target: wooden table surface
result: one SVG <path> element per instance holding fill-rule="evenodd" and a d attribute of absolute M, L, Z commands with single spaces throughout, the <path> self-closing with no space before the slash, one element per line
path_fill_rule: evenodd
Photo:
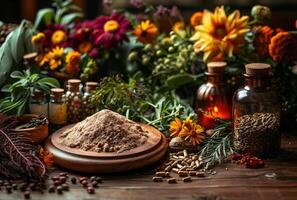
<path fill-rule="evenodd" d="M 190 183 L 184 183 L 179 181 L 177 184 L 168 184 L 167 182 L 157 183 L 152 182 L 153 170 L 156 166 L 151 166 L 140 171 L 110 175 L 102 175 L 103 182 L 93 195 L 88 194 L 85 189 L 77 185 L 71 185 L 69 192 L 65 192 L 61 195 L 54 193 L 54 194 L 46 192 L 43 194 L 36 192 L 31 192 L 31 199 L 53 200 L 57 199 L 70 200 L 78 199 L 89 200 L 101 199 L 108 200 L 123 199 L 127 200 L 129 199 L 154 200 L 163 199 L 204 200 L 213 199 L 217 200 L 226 199 L 233 199 L 260 200 L 264 199 L 273 200 L 275 199 L 280 200 L 284 199 L 297 200 L 297 136 L 284 136 L 282 142 L 282 151 L 278 157 L 272 160 L 267 160 L 265 168 L 259 169 L 249 169 L 233 164 L 224 164 L 219 166 L 214 169 L 218 173 L 215 175 L 210 175 L 204 178 L 196 178 Z M 24 199 L 23 194 L 15 191 L 11 194 L 7 194 L 3 187 L 0 193 L 0 200 L 7 200 Z M 62 169 L 56 169 L 50 176 L 62 171 Z"/>

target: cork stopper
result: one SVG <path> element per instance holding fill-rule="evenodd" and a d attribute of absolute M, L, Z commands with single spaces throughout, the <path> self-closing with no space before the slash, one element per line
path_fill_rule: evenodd
<path fill-rule="evenodd" d="M 44 97 L 43 92 L 37 89 L 35 89 L 33 93 L 33 99 L 38 100 L 42 100 Z"/>
<path fill-rule="evenodd" d="M 33 52 L 31 53 L 25 54 L 23 57 L 23 59 L 29 62 L 33 62 L 38 55 L 38 53 L 37 52 Z"/>
<path fill-rule="evenodd" d="M 51 92 L 53 99 L 57 101 L 61 99 L 64 93 L 64 89 L 60 88 L 53 88 L 52 87 Z"/>
<path fill-rule="evenodd" d="M 95 90 L 96 90 L 96 89 L 98 86 L 99 85 L 98 82 L 86 82 L 86 91 L 89 92 Z"/>
<path fill-rule="evenodd" d="M 247 76 L 270 76 L 271 74 L 271 66 L 269 64 L 263 63 L 250 63 L 245 65 L 246 73 Z"/>
<path fill-rule="evenodd" d="M 208 73 L 214 74 L 223 73 L 227 64 L 226 62 L 209 62 L 208 64 L 207 62 Z"/>
<path fill-rule="evenodd" d="M 81 80 L 77 79 L 69 79 L 68 82 L 69 89 L 74 92 L 78 91 L 79 90 L 79 86 L 81 82 Z"/>

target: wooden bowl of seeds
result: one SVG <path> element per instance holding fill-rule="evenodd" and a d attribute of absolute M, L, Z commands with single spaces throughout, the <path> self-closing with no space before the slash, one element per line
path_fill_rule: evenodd
<path fill-rule="evenodd" d="M 47 138 L 48 134 L 48 120 L 44 117 L 32 114 L 25 114 L 17 118 L 18 122 L 19 122 L 17 127 L 12 130 L 15 132 L 23 133 L 24 135 L 32 140 L 33 144 L 39 144 L 41 143 Z"/>

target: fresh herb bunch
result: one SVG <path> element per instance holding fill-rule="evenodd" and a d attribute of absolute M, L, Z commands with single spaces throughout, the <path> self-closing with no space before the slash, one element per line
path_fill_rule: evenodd
<path fill-rule="evenodd" d="M 108 109 L 112 110 L 126 116 L 128 118 L 134 120 L 139 121 L 142 113 L 146 110 L 145 105 L 146 107 L 146 100 L 150 99 L 150 94 L 144 85 L 140 83 L 133 79 L 130 79 L 128 83 L 123 80 L 120 75 L 108 77 L 103 78 L 99 84 L 98 89 L 95 91 L 91 101 L 94 106 L 95 106 L 97 110 Z"/>
<path fill-rule="evenodd" d="M 232 123 L 229 121 L 224 121 L 219 119 L 215 119 L 219 122 L 218 123 L 213 129 L 208 130 L 210 136 L 208 136 L 203 145 L 199 153 L 199 155 L 202 159 L 204 162 L 205 168 L 207 169 L 212 167 L 219 163 L 223 162 L 228 156 L 234 153 L 232 142 Z"/>
<path fill-rule="evenodd" d="M 11 178 L 15 179 L 20 178 L 40 179 L 45 175 L 46 171 L 45 165 L 43 163 L 36 154 L 38 148 L 32 144 L 30 139 L 24 136 L 24 133 L 18 133 L 12 132 L 18 122 L 15 117 L 6 117 L 0 116 L 0 139 L 2 143 L 0 146 L 0 176 L 6 178 Z"/>
<path fill-rule="evenodd" d="M 191 106 L 184 102 L 176 95 L 173 92 L 165 96 L 161 96 L 159 95 L 156 99 L 155 103 L 150 102 L 146 102 L 149 106 L 149 112 L 144 113 L 142 117 L 141 116 L 142 121 L 149 124 L 153 126 L 168 136 L 170 135 L 169 130 L 170 122 L 174 120 L 177 117 L 184 119 L 188 117 L 192 118 L 192 119 L 197 117 L 195 112 L 194 111 L 191 107 Z"/>
<path fill-rule="evenodd" d="M 59 82 L 55 79 L 50 77 L 41 78 L 38 74 L 31 74 L 29 70 L 21 72 L 22 71 L 15 71 L 10 74 L 11 78 L 18 80 L 11 84 L 8 84 L 3 87 L 1 91 L 10 94 L 4 98 L 0 100 L 0 113 L 16 114 L 20 115 L 24 113 L 29 103 L 30 99 L 30 95 L 37 89 L 45 93 L 49 93 L 51 87 L 58 87 L 60 86 Z"/>

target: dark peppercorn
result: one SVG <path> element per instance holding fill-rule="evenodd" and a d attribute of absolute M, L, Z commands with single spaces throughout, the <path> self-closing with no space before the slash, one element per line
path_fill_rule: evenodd
<path fill-rule="evenodd" d="M 4 183 L 3 180 L 0 180 L 0 186 L 3 186 Z"/>
<path fill-rule="evenodd" d="M 54 187 L 53 185 L 49 187 L 48 190 L 49 193 L 54 193 L 56 189 L 55 186 Z"/>
<path fill-rule="evenodd" d="M 21 183 L 19 189 L 20 187 L 20 189 L 23 193 L 25 191 L 27 187 L 27 183 Z"/>
<path fill-rule="evenodd" d="M 63 192 L 63 187 L 62 186 L 58 186 L 57 188 L 57 192 L 58 194 L 62 194 Z"/>
<path fill-rule="evenodd" d="M 32 191 L 35 191 L 36 189 L 36 184 L 34 183 L 30 183 L 29 186 Z"/>
<path fill-rule="evenodd" d="M 62 187 L 64 191 L 69 191 L 69 185 L 65 183 L 61 185 L 63 186 Z"/>
<path fill-rule="evenodd" d="M 16 184 L 12 184 L 12 188 L 15 190 L 19 189 L 18 188 L 18 185 Z"/>
<path fill-rule="evenodd" d="M 6 186 L 7 193 L 11 193 L 12 192 L 12 188 L 9 184 L 8 186 Z"/>
<path fill-rule="evenodd" d="M 30 199 L 30 191 L 25 191 L 24 194 L 24 198 L 26 199 Z"/>
<path fill-rule="evenodd" d="M 76 177 L 72 177 L 71 180 L 72 184 L 76 184 L 77 182 L 77 181 Z"/>
<path fill-rule="evenodd" d="M 89 187 L 88 186 L 87 191 L 89 194 L 94 194 L 95 192 L 93 187 Z"/>
<path fill-rule="evenodd" d="M 92 186 L 96 188 L 98 187 L 98 182 L 96 181 L 92 181 Z"/>
<path fill-rule="evenodd" d="M 66 182 L 67 178 L 65 176 L 61 176 L 60 179 L 60 181 L 62 184 Z"/>

